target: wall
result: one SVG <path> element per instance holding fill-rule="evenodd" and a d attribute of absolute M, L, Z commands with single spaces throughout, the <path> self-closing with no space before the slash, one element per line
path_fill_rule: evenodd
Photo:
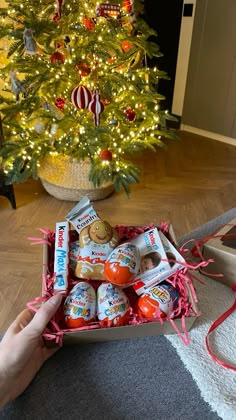
<path fill-rule="evenodd" d="M 183 7 L 180 31 L 179 43 L 178 44 L 178 56 L 177 60 L 174 86 L 174 90 L 172 106 L 171 110 L 173 114 L 181 117 L 183 112 L 183 108 L 185 93 L 187 77 L 191 44 L 194 20 L 195 16 L 196 0 L 188 1 L 190 0 L 185 0 L 183 3 Z"/>
<path fill-rule="evenodd" d="M 236 4 L 235 0 L 197 0 L 190 57 L 185 97 L 182 118 L 183 125 L 188 126 L 189 131 L 193 131 L 191 127 L 231 138 L 236 139 L 236 26 L 235 22 L 236 14 Z"/>

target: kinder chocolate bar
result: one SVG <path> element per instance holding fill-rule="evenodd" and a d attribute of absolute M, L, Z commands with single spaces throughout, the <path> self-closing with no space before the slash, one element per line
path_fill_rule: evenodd
<path fill-rule="evenodd" d="M 68 264 L 69 242 L 69 222 L 60 222 L 56 224 L 55 242 L 54 265 L 54 271 L 55 275 L 54 282 L 54 291 L 59 292 L 65 292 L 68 287 Z"/>
<path fill-rule="evenodd" d="M 79 234 L 79 250 L 78 261 L 75 270 L 76 277 L 90 279 L 105 280 L 104 267 L 105 262 L 110 253 L 118 245 L 118 233 L 110 226 L 108 222 L 101 220 L 95 211 L 88 198 L 89 197 L 85 197 L 66 215 L 66 220 L 70 222 L 75 228 Z"/>
<path fill-rule="evenodd" d="M 178 270 L 179 270 L 185 267 L 181 263 L 181 262 L 185 264 L 185 260 L 182 256 L 177 250 L 166 237 L 162 232 L 159 232 L 160 237 L 163 244 L 164 249 L 166 253 L 167 259 L 170 260 L 169 263 L 171 268 L 169 274 L 168 272 L 168 277 L 173 274 Z"/>
<path fill-rule="evenodd" d="M 130 242 L 137 246 L 140 252 L 141 259 L 140 266 L 140 271 L 135 279 L 135 284 L 132 285 L 137 294 L 140 295 L 146 290 L 164 280 L 168 275 L 167 273 L 169 272 L 171 268 L 169 262 L 161 260 L 168 259 L 158 232 L 157 228 L 155 228 L 143 233 Z"/>

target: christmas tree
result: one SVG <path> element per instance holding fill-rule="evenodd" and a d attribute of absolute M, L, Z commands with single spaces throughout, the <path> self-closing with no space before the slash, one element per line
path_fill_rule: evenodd
<path fill-rule="evenodd" d="M 175 119 L 159 104 L 164 97 L 158 93 L 158 82 L 160 78 L 167 78 L 166 73 L 156 68 L 148 68 L 147 60 L 161 55 L 158 45 L 149 38 L 158 34 L 147 25 L 142 15 L 143 5 L 141 0 L 115 0 L 111 3 L 99 3 L 95 0 L 41 0 L 37 2 L 33 0 L 6 0 L 7 8 L 0 8 L 1 20 L 0 35 L 3 43 L 2 50 L 6 55 L 7 60 L 0 70 L 0 76 L 5 84 L 0 96 L 0 107 L 5 141 L 0 153 L 3 160 L 4 169 L 8 182 L 23 182 L 30 177 L 37 178 L 41 163 L 46 156 L 63 155 L 79 161 L 88 159 L 91 163 L 89 177 L 96 188 L 106 181 L 112 182 L 117 190 L 124 188 L 128 193 L 130 184 L 138 182 L 140 169 L 132 162 L 132 157 L 146 149 L 157 151 L 158 147 L 165 147 L 164 138 L 176 139 L 174 131 L 168 128 L 167 120 Z"/>

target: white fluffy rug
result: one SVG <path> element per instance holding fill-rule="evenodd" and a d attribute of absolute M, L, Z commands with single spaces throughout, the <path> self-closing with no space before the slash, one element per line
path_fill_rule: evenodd
<path fill-rule="evenodd" d="M 190 338 L 190 346 L 185 346 L 177 335 L 170 335 L 166 336 L 178 353 L 185 366 L 189 371 L 199 387 L 202 396 L 223 420 L 231 420 L 236 419 L 236 371 L 230 370 L 223 367 L 216 363 L 211 357 L 206 349 L 205 338 L 212 323 L 224 312 L 232 305 L 236 297 L 236 292 L 234 292 L 228 287 L 220 283 L 216 279 L 199 276 L 205 283 L 205 285 L 195 282 L 198 299 L 198 305 L 202 314 L 195 322 L 189 334 Z M 236 366 L 236 310 L 227 320 L 211 333 L 210 344 L 217 357 L 229 364 Z"/>

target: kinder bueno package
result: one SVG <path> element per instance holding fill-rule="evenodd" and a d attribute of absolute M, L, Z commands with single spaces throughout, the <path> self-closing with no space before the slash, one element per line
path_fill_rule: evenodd
<path fill-rule="evenodd" d="M 66 220 L 71 223 L 79 234 L 79 245 L 78 260 L 75 269 L 75 276 L 79 278 L 95 279 L 100 280 L 105 280 L 104 269 L 104 265 L 107 258 L 111 252 L 118 244 L 118 235 L 116 230 L 112 228 L 108 222 L 101 220 L 95 211 L 88 198 L 89 197 L 85 197 L 66 215 Z"/>
<path fill-rule="evenodd" d="M 134 281 L 133 287 L 136 293 L 140 295 L 148 289 L 153 286 L 159 283 L 168 277 L 168 273 L 172 270 L 171 269 L 169 262 L 162 260 L 167 260 L 167 256 L 165 252 L 164 247 L 160 238 L 157 228 L 155 228 L 143 233 L 130 242 L 135 245 L 136 245 L 140 252 L 140 270 L 137 276 Z"/>
<path fill-rule="evenodd" d="M 65 221 L 63 222 L 56 223 L 55 241 L 54 264 L 54 271 L 55 275 L 54 280 L 54 292 L 65 292 L 68 287 L 68 269 L 69 257 L 68 259 L 69 251 L 69 223 Z"/>

